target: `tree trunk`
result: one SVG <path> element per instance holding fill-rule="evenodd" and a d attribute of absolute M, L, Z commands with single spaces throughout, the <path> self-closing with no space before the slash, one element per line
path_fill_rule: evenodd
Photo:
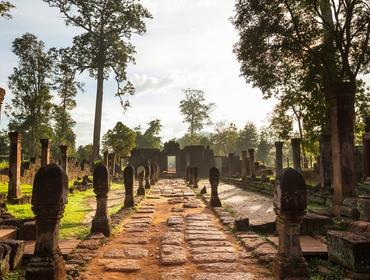
<path fill-rule="evenodd" d="M 96 103 L 95 112 L 94 128 L 93 141 L 93 150 L 92 159 L 93 161 L 98 159 L 99 157 L 100 144 L 101 128 L 102 112 L 103 98 L 103 94 L 104 72 L 104 67 L 101 65 L 98 66 L 97 87 Z"/>

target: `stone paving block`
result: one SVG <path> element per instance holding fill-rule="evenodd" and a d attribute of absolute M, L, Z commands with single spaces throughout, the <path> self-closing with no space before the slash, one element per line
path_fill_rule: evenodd
<path fill-rule="evenodd" d="M 226 238 L 224 234 L 220 233 L 218 234 L 211 234 L 213 235 L 207 234 L 189 234 L 185 235 L 185 240 L 190 241 L 195 240 L 199 240 L 212 241 L 217 240 L 221 241 L 226 240 Z"/>
<path fill-rule="evenodd" d="M 132 223 L 130 222 L 124 225 L 125 228 L 139 227 L 143 227 L 148 228 L 149 224 L 150 223 L 144 223 L 140 222 Z"/>
<path fill-rule="evenodd" d="M 267 241 L 260 239 L 262 238 L 256 237 L 258 238 L 243 238 L 241 242 L 248 251 L 250 251 L 254 250 L 263 244 L 267 243 L 265 242 Z"/>
<path fill-rule="evenodd" d="M 145 232 L 149 229 L 146 227 L 127 227 L 129 228 L 125 228 L 125 232 Z"/>
<path fill-rule="evenodd" d="M 217 246 L 231 246 L 231 243 L 228 241 L 213 241 L 197 240 L 193 240 L 188 242 L 191 247 L 197 247 L 212 246 L 210 247 Z"/>
<path fill-rule="evenodd" d="M 140 244 L 142 245 L 147 244 L 149 243 L 149 239 L 147 238 L 127 238 L 122 241 L 123 244 Z"/>
<path fill-rule="evenodd" d="M 236 272 L 234 273 L 197 273 L 193 275 L 191 279 L 194 280 L 242 280 L 258 280 L 250 273 L 240 272 Z"/>
<path fill-rule="evenodd" d="M 216 229 L 210 230 L 206 228 L 207 229 L 201 230 L 186 230 L 185 233 L 188 234 L 204 234 L 215 235 L 220 234 L 220 231 Z"/>
<path fill-rule="evenodd" d="M 140 208 L 137 210 L 136 209 L 136 213 L 154 213 L 154 209 L 150 209 Z"/>
<path fill-rule="evenodd" d="M 110 258 L 115 259 L 119 258 L 136 259 L 140 259 L 148 256 L 148 251 L 147 249 L 143 249 L 139 247 L 123 247 L 121 248 L 115 248 L 108 250 L 104 253 L 104 258 Z"/>
<path fill-rule="evenodd" d="M 237 255 L 233 253 L 207 253 L 205 254 L 197 254 L 192 256 L 192 259 L 194 263 L 207 263 L 226 262 L 233 262 L 237 260 Z"/>
<path fill-rule="evenodd" d="M 199 269 L 206 272 L 231 272 L 242 271 L 243 269 L 242 265 L 237 263 L 227 263 L 221 262 L 223 263 L 214 263 L 198 264 L 197 267 Z"/>
<path fill-rule="evenodd" d="M 168 226 L 180 225 L 184 224 L 184 218 L 181 216 L 172 216 L 168 218 L 167 223 Z"/>
<path fill-rule="evenodd" d="M 134 272 L 140 270 L 140 266 L 138 261 L 136 260 L 112 260 L 108 263 L 106 263 L 104 267 L 105 271 L 114 272 Z"/>
<path fill-rule="evenodd" d="M 161 243 L 165 245 L 175 245 L 180 246 L 184 241 L 184 235 L 183 233 L 175 232 L 167 232 L 163 235 Z"/>
<path fill-rule="evenodd" d="M 206 246 L 204 247 L 196 247 L 191 249 L 191 253 L 194 254 L 199 254 L 216 253 L 234 253 L 237 251 L 232 247 L 218 247 Z"/>
<path fill-rule="evenodd" d="M 187 261 L 186 251 L 182 247 L 178 246 L 168 245 L 162 245 L 160 249 L 160 260 L 161 264 L 168 265 L 177 265 L 186 263 Z"/>
<path fill-rule="evenodd" d="M 169 271 L 163 272 L 161 272 L 160 276 L 160 280 L 184 280 L 185 274 L 185 269 L 181 268 L 177 268 Z"/>
<path fill-rule="evenodd" d="M 134 214 L 130 216 L 133 219 L 152 219 L 153 217 L 154 216 L 149 214 L 143 213 L 137 213 L 139 214 Z"/>

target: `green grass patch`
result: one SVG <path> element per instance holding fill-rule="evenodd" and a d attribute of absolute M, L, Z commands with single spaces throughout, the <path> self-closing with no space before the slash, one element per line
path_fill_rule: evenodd
<path fill-rule="evenodd" d="M 110 186 L 110 190 L 124 190 L 124 188 L 123 184 L 119 183 L 114 183 L 112 182 Z"/>
<path fill-rule="evenodd" d="M 9 167 L 9 162 L 7 161 L 1 161 L 0 164 L 0 169 L 4 169 Z"/>
<path fill-rule="evenodd" d="M 32 185 L 28 184 L 21 184 L 21 189 L 22 195 L 31 195 L 32 193 Z M 7 194 L 8 190 L 8 183 L 0 183 L 0 193 L 2 193 Z"/>
<path fill-rule="evenodd" d="M 116 205 L 108 209 L 108 215 L 111 216 L 115 214 L 120 210 L 122 209 L 123 205 L 124 204 L 120 204 Z"/>

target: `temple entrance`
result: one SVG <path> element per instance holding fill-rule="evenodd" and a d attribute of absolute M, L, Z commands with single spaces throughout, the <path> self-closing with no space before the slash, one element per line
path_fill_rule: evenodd
<path fill-rule="evenodd" d="M 176 173 L 176 156 L 167 156 L 167 169 L 169 173 Z"/>

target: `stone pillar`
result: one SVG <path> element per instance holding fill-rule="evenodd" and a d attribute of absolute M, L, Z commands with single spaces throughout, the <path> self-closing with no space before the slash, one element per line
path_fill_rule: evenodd
<path fill-rule="evenodd" d="M 251 175 L 251 170 L 250 159 L 248 156 L 246 159 L 246 177 L 250 177 Z"/>
<path fill-rule="evenodd" d="M 198 167 L 194 167 L 193 170 L 193 184 L 192 182 L 193 188 L 198 188 Z"/>
<path fill-rule="evenodd" d="M 241 171 L 241 176 L 242 180 L 245 180 L 247 175 L 246 176 L 247 172 L 247 151 L 241 151 L 242 162 L 241 166 L 242 164 Z"/>
<path fill-rule="evenodd" d="M 8 193 L 7 197 L 8 201 L 16 200 L 21 197 L 20 179 L 21 157 L 21 135 L 17 132 L 9 132 L 8 136 L 9 136 L 10 143 L 9 164 L 9 176 Z"/>
<path fill-rule="evenodd" d="M 108 207 L 107 203 L 109 188 L 110 190 L 109 179 L 109 174 L 107 168 L 102 164 L 97 165 L 93 173 L 93 184 L 94 192 L 96 196 L 97 205 L 96 212 L 95 216 L 92 221 L 91 233 L 103 233 L 107 237 L 109 237 L 111 233 L 111 222 L 110 218 L 108 214 Z"/>
<path fill-rule="evenodd" d="M 108 169 L 109 169 L 111 175 L 114 176 L 115 176 L 115 170 L 116 158 L 115 153 L 110 153 L 112 154 L 109 154 L 110 161 L 108 161 L 108 163 L 110 162 L 110 165 Z"/>
<path fill-rule="evenodd" d="M 189 170 L 189 185 L 192 185 L 194 180 L 193 179 L 193 173 L 194 171 L 193 167 L 190 167 Z"/>
<path fill-rule="evenodd" d="M 150 180 L 150 184 L 153 185 L 155 185 L 155 181 L 154 179 L 156 170 L 154 169 L 156 169 L 154 164 L 152 162 L 150 166 L 151 166 Z"/>
<path fill-rule="evenodd" d="M 124 176 L 125 195 L 124 204 L 124 208 L 131 208 L 135 206 L 134 198 L 133 193 L 134 174 L 134 170 L 132 166 L 129 165 L 128 164 L 124 170 L 123 176 Z"/>
<path fill-rule="evenodd" d="M 249 149 L 248 152 L 249 152 L 250 166 L 251 175 L 250 175 L 253 180 L 256 178 L 255 165 L 255 159 L 254 155 L 255 151 L 254 149 Z"/>
<path fill-rule="evenodd" d="M 209 172 L 209 180 L 211 187 L 211 191 L 210 206 L 213 207 L 222 207 L 222 205 L 218 195 L 219 176 L 219 172 L 217 168 L 216 167 L 212 167 Z"/>
<path fill-rule="evenodd" d="M 139 185 L 137 191 L 137 195 L 145 195 L 144 178 L 145 180 L 145 168 L 143 166 L 139 166 L 137 170 L 137 173 Z"/>
<path fill-rule="evenodd" d="M 332 163 L 332 159 L 331 144 L 330 135 L 321 135 L 319 143 L 320 145 L 320 156 L 319 160 L 320 164 L 319 166 L 320 176 L 320 183 L 321 191 L 323 192 L 327 191 L 331 188 L 332 174 L 331 169 Z"/>
<path fill-rule="evenodd" d="M 332 89 L 329 95 L 330 111 L 330 121 L 332 156 L 332 183 L 334 190 L 333 204 L 332 211 L 334 215 L 340 215 L 340 211 L 342 203 L 345 198 L 356 197 L 355 180 L 354 153 L 354 102 L 356 89 L 354 84 L 350 83 L 342 82 L 336 84 Z"/>
<path fill-rule="evenodd" d="M 365 120 L 365 133 L 363 139 L 363 156 L 364 174 L 364 179 L 365 183 L 370 184 L 370 116 L 368 116 Z"/>
<path fill-rule="evenodd" d="M 60 145 L 59 148 L 60 148 L 61 156 L 61 166 L 63 170 L 67 173 L 68 169 L 68 165 L 67 148 L 69 148 L 65 145 Z"/>
<path fill-rule="evenodd" d="M 188 165 L 186 168 L 186 175 L 185 180 L 186 182 L 190 182 L 190 168 Z"/>
<path fill-rule="evenodd" d="M 151 186 L 150 181 L 151 168 L 149 163 L 148 162 L 145 166 L 145 189 L 150 189 Z"/>
<path fill-rule="evenodd" d="M 276 151 L 275 156 L 275 176 L 277 177 L 280 172 L 283 168 L 283 142 L 278 141 L 276 142 L 275 143 L 275 147 Z"/>
<path fill-rule="evenodd" d="M 307 202 L 307 194 L 306 185 L 303 177 L 299 171 L 291 168 L 286 168 L 279 175 L 278 182 L 275 186 L 274 197 L 274 209 L 277 216 L 277 230 L 279 238 L 278 248 L 278 252 L 273 264 L 273 273 L 276 279 L 282 280 L 287 279 L 309 279 L 308 265 L 303 256 L 299 238 L 300 232 L 300 226 L 306 212 Z"/>
<path fill-rule="evenodd" d="M 231 152 L 228 156 L 228 161 L 229 165 L 228 163 L 229 168 L 228 173 L 229 171 L 229 177 L 232 177 L 234 174 L 234 154 L 232 153 Z"/>
<path fill-rule="evenodd" d="M 103 163 L 108 169 L 109 167 L 109 154 L 107 150 L 106 149 L 103 153 Z"/>
<path fill-rule="evenodd" d="M 36 223 L 37 237 L 33 256 L 26 267 L 25 280 L 32 280 L 49 279 L 58 280 L 66 280 L 66 272 L 65 265 L 61 251 L 59 247 L 59 224 L 64 212 L 65 204 L 67 201 L 68 179 L 64 170 L 59 166 L 55 164 L 51 164 L 40 168 L 35 177 L 33 185 L 32 198 L 32 209 L 35 215 Z"/>
<path fill-rule="evenodd" d="M 51 144 L 49 139 L 40 139 L 41 147 L 41 167 L 48 165 L 50 162 L 50 144 Z"/>
<path fill-rule="evenodd" d="M 301 171 L 301 151 L 300 147 L 301 143 L 301 139 L 299 138 L 295 138 L 291 139 L 292 150 L 293 154 L 293 168 L 299 171 Z"/>

